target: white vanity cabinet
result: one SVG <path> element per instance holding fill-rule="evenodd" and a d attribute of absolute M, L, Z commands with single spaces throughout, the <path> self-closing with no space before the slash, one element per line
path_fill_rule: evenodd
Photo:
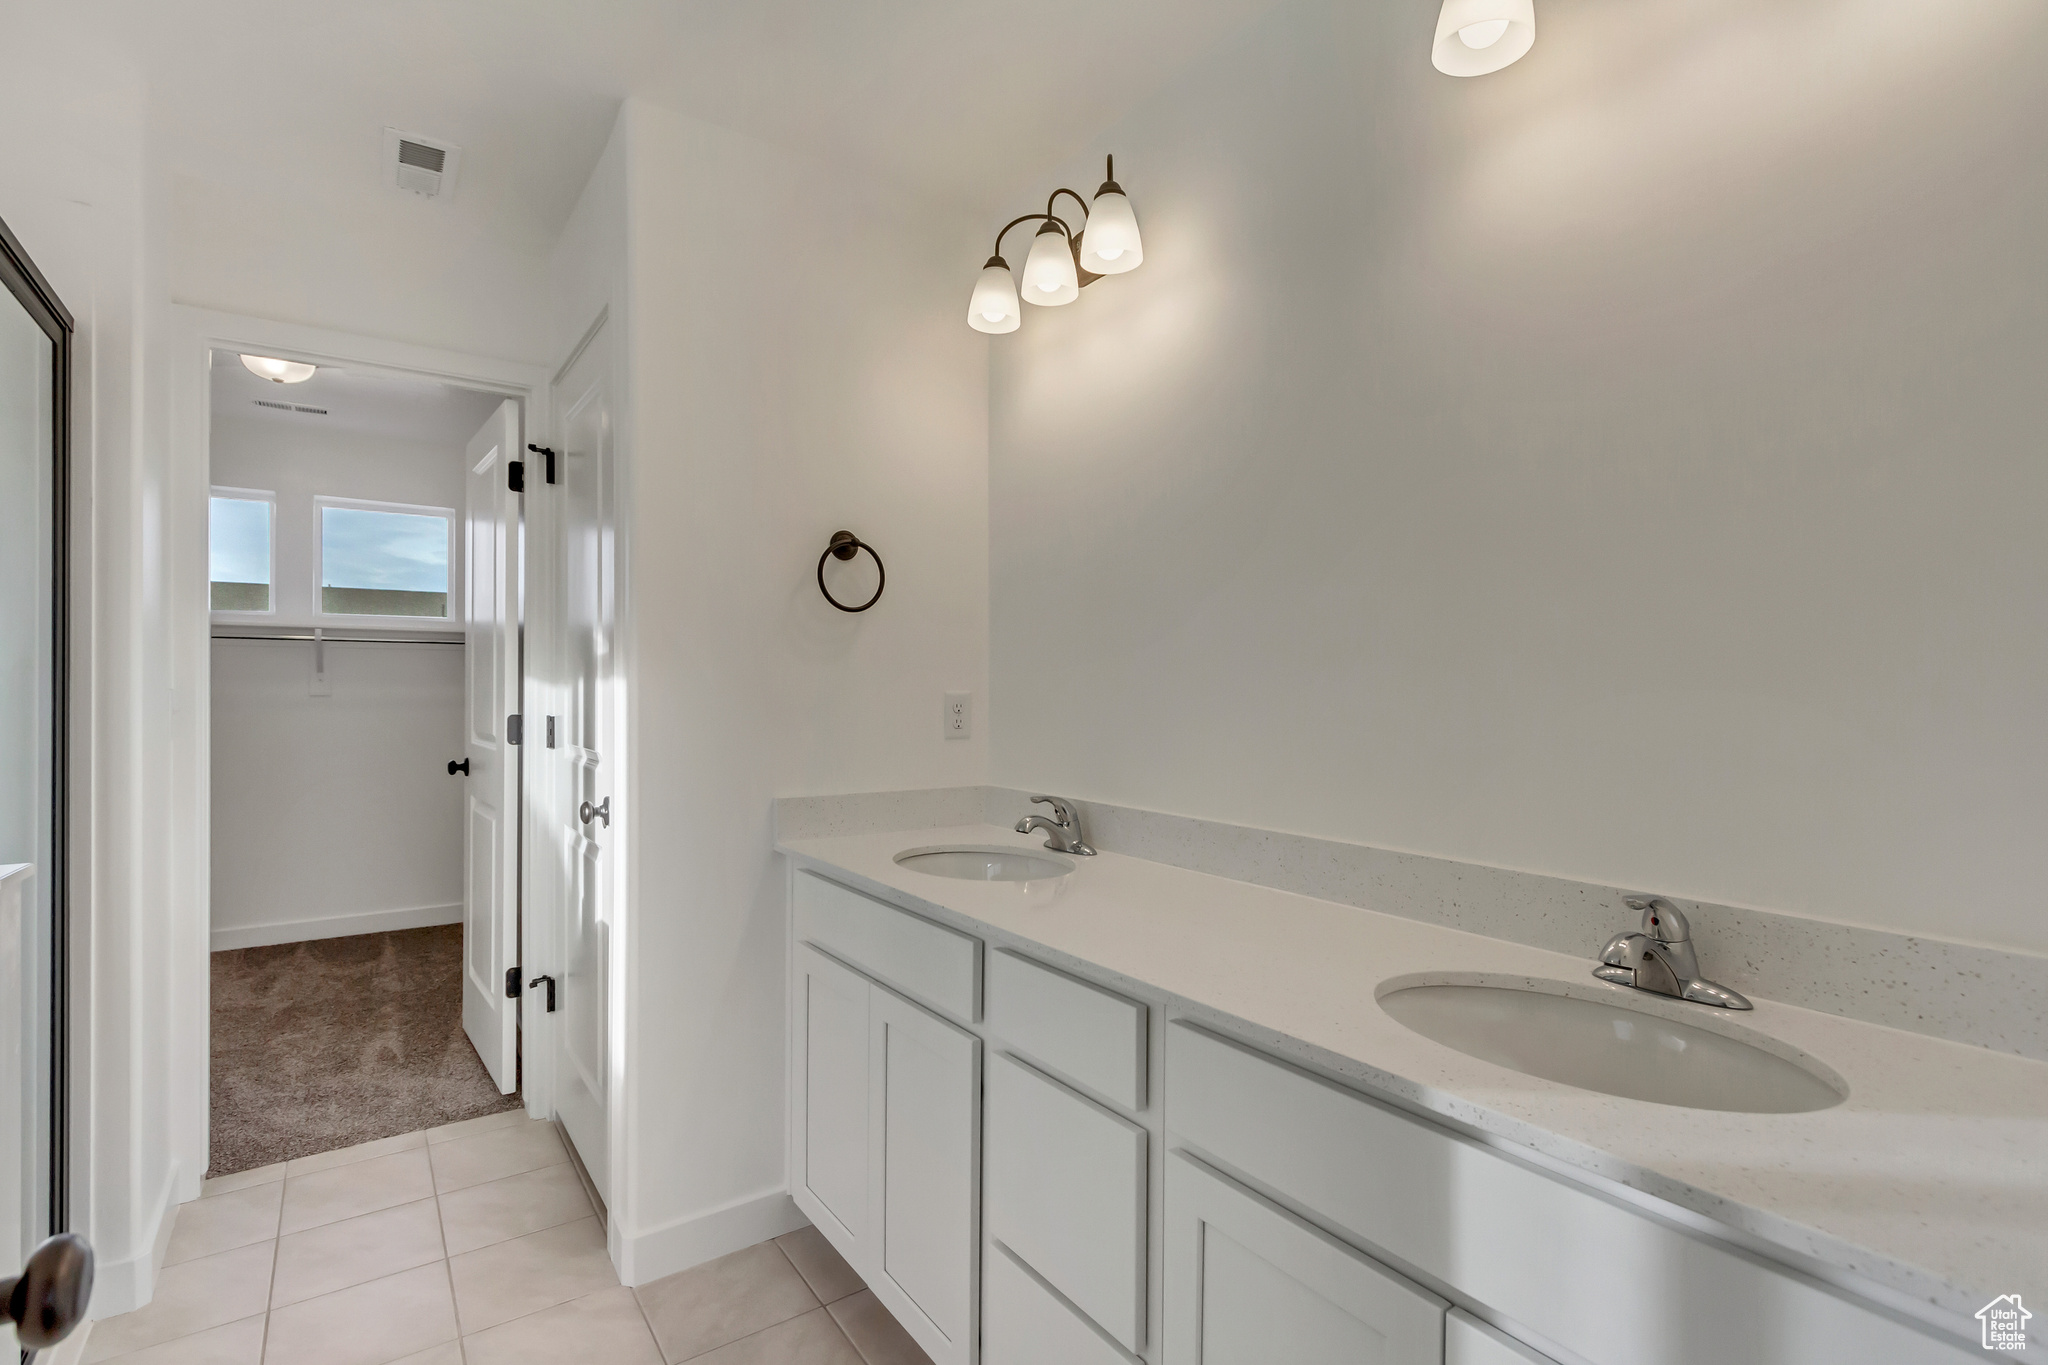
<path fill-rule="evenodd" d="M 1034 960 L 1027 945 L 995 944 L 801 870 L 793 873 L 790 1002 L 791 1184 L 795 1200 L 938 1365 L 1625 1365 L 1957 1365 L 1980 1355 L 1845 1290 L 1734 1243 L 1707 1224 L 1563 1172 L 1517 1148 L 1480 1140 L 1186 1020 L 1167 1022 L 1177 1002 Z"/>
<path fill-rule="evenodd" d="M 969 1365 L 978 1358 L 982 1048 L 976 1034 L 913 999 L 900 985 L 971 1011 L 978 998 L 979 942 L 814 877 L 799 873 L 796 900 L 800 938 L 793 948 L 791 992 L 791 1169 L 793 1198 L 937 1365 Z M 844 962 L 823 944 L 856 959 Z"/>
<path fill-rule="evenodd" d="M 1181 1152 L 1168 1159 L 1166 1209 L 1166 1365 L 1320 1365 L 1443 1365 L 1446 1301 Z"/>

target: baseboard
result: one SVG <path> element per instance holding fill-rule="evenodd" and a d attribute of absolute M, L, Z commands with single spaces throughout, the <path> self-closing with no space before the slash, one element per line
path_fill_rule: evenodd
<path fill-rule="evenodd" d="M 175 1198 L 179 1173 L 174 1162 L 157 1199 L 147 1244 L 124 1259 L 108 1259 L 103 1252 L 96 1259 L 94 1285 L 89 1311 L 91 1319 L 102 1320 L 145 1306 L 153 1296 L 154 1286 L 168 1248 L 179 1206 Z"/>
<path fill-rule="evenodd" d="M 463 905 L 451 904 L 365 912 L 325 918 L 213 929 L 211 936 L 211 951 L 219 951 L 461 923 L 463 918 Z"/>
<path fill-rule="evenodd" d="M 630 1287 L 645 1284 L 805 1226 L 809 1223 L 785 1190 L 776 1190 L 739 1200 L 714 1210 L 680 1219 L 647 1232 L 626 1235 L 613 1220 L 611 1252 L 622 1283 Z"/>

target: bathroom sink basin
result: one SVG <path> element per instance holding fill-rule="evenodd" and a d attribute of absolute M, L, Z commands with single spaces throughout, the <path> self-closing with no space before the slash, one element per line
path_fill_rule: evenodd
<path fill-rule="evenodd" d="M 1583 995 L 1565 984 L 1516 979 L 1514 983 L 1405 984 L 1398 978 L 1381 986 L 1377 1003 L 1405 1027 L 1463 1053 L 1532 1076 L 1621 1097 L 1669 1105 L 1734 1112 L 1795 1113 L 1829 1108 L 1846 1098 L 1847 1086 L 1820 1064 L 1777 1041 L 1714 1017 L 1690 1023 L 1666 1014 L 1682 1010 L 1714 1015 L 1707 1007 L 1673 1003 L 1654 1013 L 1629 1007 L 1629 1002 Z"/>
<path fill-rule="evenodd" d="M 1063 859 L 1018 849 L 993 846 L 917 847 L 897 854 L 894 861 L 905 868 L 927 874 L 969 880 L 1004 882 L 1032 882 L 1058 878 L 1074 870 L 1074 864 Z"/>

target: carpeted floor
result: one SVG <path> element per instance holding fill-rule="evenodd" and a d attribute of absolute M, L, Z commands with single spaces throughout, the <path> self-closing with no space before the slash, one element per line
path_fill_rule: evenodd
<path fill-rule="evenodd" d="M 450 925 L 212 953 L 211 1168 L 213 1177 L 517 1107 L 518 1097 L 500 1095 L 463 1031 L 461 1020 L 461 925 Z"/>

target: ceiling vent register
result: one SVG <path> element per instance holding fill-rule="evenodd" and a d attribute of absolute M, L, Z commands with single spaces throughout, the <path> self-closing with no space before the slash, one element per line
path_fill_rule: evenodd
<path fill-rule="evenodd" d="M 387 179 L 395 188 L 424 197 L 439 197 L 451 191 L 461 156 L 460 148 L 435 139 L 386 127 L 384 131 L 384 162 Z"/>

